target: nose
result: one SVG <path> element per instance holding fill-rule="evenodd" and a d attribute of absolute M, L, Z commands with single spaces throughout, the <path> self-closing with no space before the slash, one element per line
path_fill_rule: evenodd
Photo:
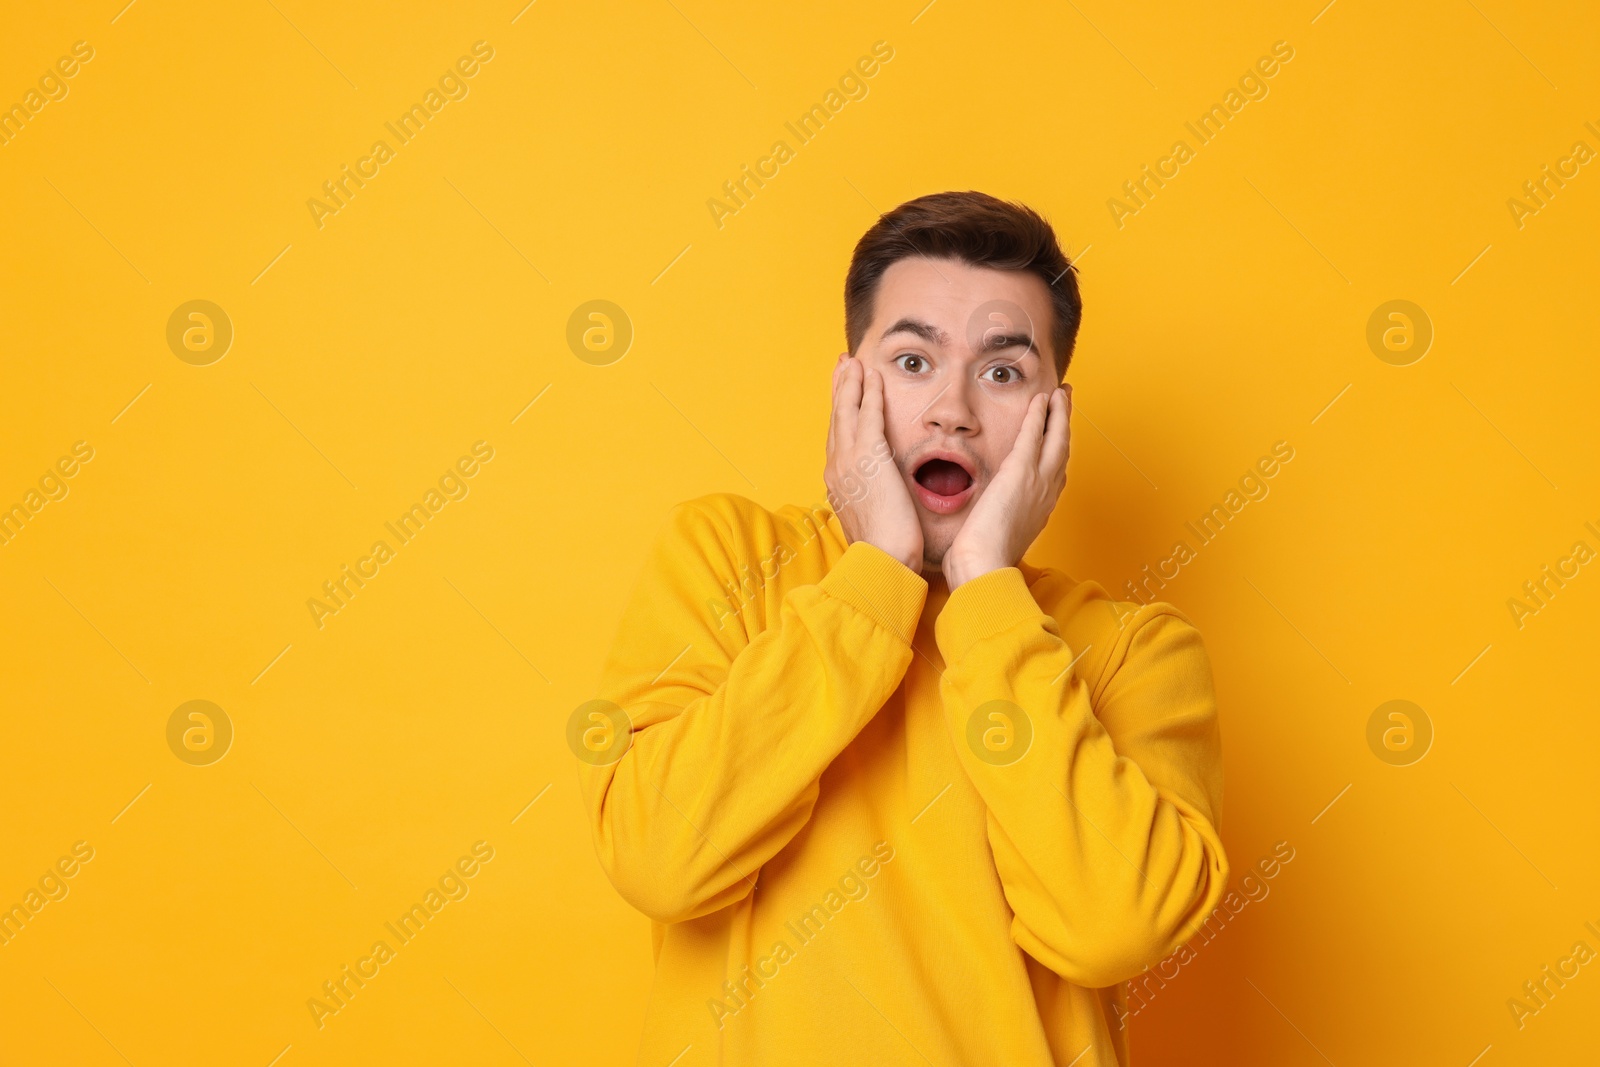
<path fill-rule="evenodd" d="M 921 417 L 924 426 L 952 435 L 970 436 L 978 432 L 979 425 L 977 414 L 968 391 L 973 385 L 962 376 L 946 382 L 925 409 Z"/>

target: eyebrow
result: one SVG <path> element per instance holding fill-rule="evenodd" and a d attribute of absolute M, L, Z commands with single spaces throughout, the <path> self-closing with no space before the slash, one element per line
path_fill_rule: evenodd
<path fill-rule="evenodd" d="M 1026 353 L 1031 352 L 1037 355 L 1042 355 L 1036 346 L 1032 336 L 1024 332 L 989 334 L 979 354 L 1019 347 L 1024 348 Z"/>
<path fill-rule="evenodd" d="M 930 343 L 945 346 L 949 345 L 951 339 L 944 331 L 928 323 L 906 317 L 899 320 L 892 325 L 881 335 L 880 340 L 886 339 L 892 335 L 903 332 L 915 335 Z"/>
<path fill-rule="evenodd" d="M 929 323 L 905 317 L 892 324 L 881 336 L 880 341 L 898 333 L 910 333 L 930 343 L 948 347 L 952 341 L 945 331 Z M 1020 347 L 1037 355 L 1041 355 L 1031 335 L 1023 331 L 990 333 L 978 354 L 982 354 Z"/>

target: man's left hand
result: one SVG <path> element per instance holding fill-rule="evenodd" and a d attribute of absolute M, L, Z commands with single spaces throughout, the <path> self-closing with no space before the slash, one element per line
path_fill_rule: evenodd
<path fill-rule="evenodd" d="M 1043 529 L 1064 487 L 1069 449 L 1070 385 L 1033 396 L 1014 445 L 995 477 L 973 506 L 973 510 L 944 556 L 943 570 L 949 590 L 991 571 L 1015 566 Z"/>

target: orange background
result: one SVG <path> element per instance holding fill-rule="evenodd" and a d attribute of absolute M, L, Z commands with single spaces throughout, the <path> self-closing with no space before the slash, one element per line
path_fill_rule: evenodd
<path fill-rule="evenodd" d="M 1237 875 L 1287 840 L 1296 857 L 1132 1022 L 1137 1063 L 1550 1065 L 1595 1047 L 1600 980 L 1587 965 L 1519 1029 L 1506 1003 L 1600 924 L 1593 765 L 1599 577 L 1590 563 L 1519 627 L 1506 602 L 1582 540 L 1600 550 L 1592 318 L 1600 180 L 1584 165 L 1531 216 L 1506 203 L 1583 141 L 1600 150 L 1595 14 L 1585 6 L 1472 2 L 1201 5 L 828 3 L 791 10 L 732 3 L 335 5 L 276 0 L 230 5 L 116 0 L 19 8 L 0 42 L 0 103 L 19 102 L 78 40 L 94 53 L 0 150 L 5 387 L 0 393 L 0 507 L 21 503 L 77 441 L 94 451 L 0 550 L 5 660 L 0 907 L 20 901 L 79 840 L 94 854 L 0 951 L 0 1054 L 13 1063 L 631 1062 L 651 977 L 647 922 L 617 899 L 594 862 L 563 727 L 591 688 L 648 541 L 672 502 L 718 490 L 775 505 L 819 500 L 828 375 L 842 338 L 841 278 L 853 243 L 881 210 L 931 190 L 977 188 L 1038 206 L 1080 261 L 1086 316 L 1072 375 L 1077 416 L 1067 495 L 1031 558 L 1116 589 L 1154 563 L 1279 440 L 1295 457 L 1163 591 L 1206 635 L 1222 704 L 1227 786 L 1223 832 Z M 453 900 L 320 1030 L 307 1005 L 480 840 L 494 850 Z M 494 457 L 320 629 L 307 605 L 480 440 Z M 320 228 L 307 205 L 480 40 L 494 56 Z M 1392 698 L 1420 706 L 1435 735 L 1422 760 L 1395 767 L 1367 745 L 1368 718 Z M 596 298 L 622 307 L 635 333 L 622 359 L 595 366 L 567 346 L 568 316 Z M 223 358 L 195 366 L 167 345 L 168 318 L 191 299 L 220 306 L 235 334 Z M 1435 334 L 1423 358 L 1396 367 L 1367 345 L 1368 318 L 1396 298 L 1419 306 Z M 212 701 L 234 729 L 224 758 L 196 767 L 168 745 L 168 720 L 188 700 Z M 1208 145 L 1185 130 L 1281 40 L 1294 53 Z M 894 54 L 805 146 L 784 131 L 881 40 Z M 706 202 L 783 137 L 794 158 L 719 228 Z M 1184 138 L 1194 158 L 1120 227 L 1107 202 Z"/>

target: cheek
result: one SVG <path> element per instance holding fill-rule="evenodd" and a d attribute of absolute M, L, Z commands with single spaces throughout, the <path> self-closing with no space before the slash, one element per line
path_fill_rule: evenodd
<path fill-rule="evenodd" d="M 981 447 L 975 450 L 980 467 L 979 476 L 980 487 L 988 484 L 1000 468 L 1010 450 L 1011 438 L 989 437 L 986 432 L 986 438 Z"/>
<path fill-rule="evenodd" d="M 990 472 L 995 471 L 1011 450 L 1016 441 L 1027 412 L 1029 397 L 1019 396 L 1009 402 L 992 404 L 984 414 L 982 442 L 979 452 Z"/>
<path fill-rule="evenodd" d="M 916 443 L 916 416 L 920 406 L 908 391 L 888 386 L 886 390 L 884 400 L 884 426 L 885 438 L 896 456 L 901 455 L 907 447 Z"/>

